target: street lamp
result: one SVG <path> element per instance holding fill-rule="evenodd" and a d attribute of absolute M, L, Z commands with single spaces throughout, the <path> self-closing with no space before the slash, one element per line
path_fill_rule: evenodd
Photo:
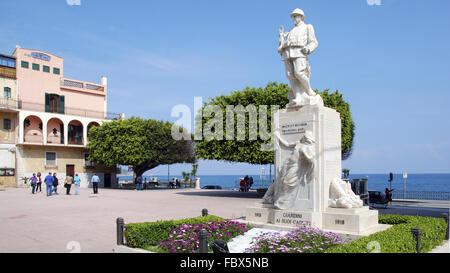
<path fill-rule="evenodd" d="M 404 194 L 403 198 L 406 199 L 406 181 L 408 177 L 408 174 L 405 172 L 403 172 L 404 186 Z"/>
<path fill-rule="evenodd" d="M 262 188 L 264 188 L 264 182 L 265 170 L 263 166 L 261 169 L 261 176 L 260 177 L 262 181 Z"/>

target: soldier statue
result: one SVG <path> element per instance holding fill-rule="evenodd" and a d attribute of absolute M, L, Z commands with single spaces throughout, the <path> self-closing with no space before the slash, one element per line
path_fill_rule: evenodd
<path fill-rule="evenodd" d="M 284 27 L 281 25 L 279 32 L 279 42 L 280 42 L 278 50 L 285 64 L 286 74 L 291 86 L 291 90 L 288 95 L 289 101 L 287 108 L 294 107 L 299 107 L 305 105 L 316 105 L 323 106 L 323 101 L 320 96 L 313 91 L 310 84 L 310 67 L 308 63 L 308 55 L 312 53 L 318 46 L 318 43 L 316 39 L 313 26 L 309 24 L 304 23 L 305 17 L 304 12 L 300 9 L 296 9 L 290 14 L 295 26 L 290 32 L 284 32 Z"/>

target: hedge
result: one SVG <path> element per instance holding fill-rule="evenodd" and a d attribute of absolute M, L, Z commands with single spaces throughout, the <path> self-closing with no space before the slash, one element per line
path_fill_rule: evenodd
<path fill-rule="evenodd" d="M 209 216 L 204 216 L 192 218 L 188 218 L 176 220 L 162 220 L 154 222 L 132 223 L 126 224 L 126 231 L 125 229 L 124 234 L 128 246 L 138 248 L 144 248 L 150 245 L 144 240 L 139 237 L 142 237 L 149 241 L 157 243 L 161 241 L 167 240 L 169 237 L 169 229 L 175 228 L 179 225 L 187 224 L 190 225 L 194 225 L 206 222 L 215 221 L 226 221 L 222 218 L 217 216 L 211 215 L 207 215 Z M 138 236 L 131 234 L 133 233 L 138 235 Z M 128 229 L 131 233 L 127 231 Z"/>
<path fill-rule="evenodd" d="M 329 253 L 369 253 L 374 251 L 373 245 L 379 245 L 379 249 L 381 253 L 416 253 L 416 242 L 413 238 L 411 231 L 411 227 L 419 227 L 421 234 L 421 253 L 430 251 L 435 247 L 441 245 L 445 238 L 446 228 L 446 221 L 442 218 L 437 218 L 416 216 L 396 215 L 379 215 L 379 223 L 393 225 L 392 227 L 384 231 L 373 234 L 369 236 L 363 237 L 344 245 L 340 245 L 326 252 Z"/>

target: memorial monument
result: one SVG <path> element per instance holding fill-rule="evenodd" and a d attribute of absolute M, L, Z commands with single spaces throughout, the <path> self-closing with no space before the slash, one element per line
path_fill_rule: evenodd
<path fill-rule="evenodd" d="M 274 130 L 273 135 L 275 166 L 274 180 L 264 196 L 263 201 L 255 204 L 246 210 L 246 221 L 255 224 L 268 224 L 293 227 L 298 223 L 306 221 L 321 229 L 356 235 L 366 235 L 387 227 L 378 226 L 378 211 L 364 207 L 361 199 L 353 193 L 349 183 L 340 179 L 342 170 L 341 159 L 341 125 L 340 114 L 333 109 L 324 106 L 322 98 L 312 90 L 310 83 L 310 69 L 308 57 L 318 46 L 313 26 L 305 23 L 305 15 L 301 9 L 295 9 L 291 14 L 295 27 L 288 32 L 284 32 L 284 27 L 280 27 L 278 51 L 285 65 L 286 75 L 290 83 L 291 90 L 288 95 L 289 102 L 284 109 L 277 111 L 274 115 Z"/>

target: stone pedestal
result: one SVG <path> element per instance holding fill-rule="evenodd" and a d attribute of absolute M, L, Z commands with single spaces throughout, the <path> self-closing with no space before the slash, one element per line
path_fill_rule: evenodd
<path fill-rule="evenodd" d="M 314 144 L 315 161 L 314 172 L 314 181 L 310 181 L 301 187 L 298 197 L 292 209 L 300 211 L 322 212 L 328 207 L 329 191 L 329 186 L 333 177 L 341 177 L 342 168 L 341 165 L 341 129 L 340 114 L 333 109 L 325 107 L 308 105 L 298 109 L 281 110 L 275 113 L 274 120 L 275 128 L 280 134 L 281 138 L 288 142 L 293 142 L 300 139 L 307 131 L 311 132 L 315 142 Z M 279 147 L 275 147 L 275 183 L 279 183 L 279 171 L 292 151 L 280 144 Z"/>
<path fill-rule="evenodd" d="M 297 167 L 286 159 L 293 158 L 293 153 L 298 151 L 285 144 L 293 143 L 299 140 L 306 134 L 310 135 L 314 141 L 312 150 L 314 154 L 314 168 L 312 178 L 305 181 L 299 181 L 293 204 L 287 208 L 277 206 L 277 202 L 257 203 L 246 209 L 246 221 L 256 225 L 262 225 L 266 224 L 283 227 L 294 227 L 301 222 L 309 222 L 314 226 L 324 230 L 345 234 L 350 234 L 358 236 L 371 234 L 387 227 L 378 225 L 378 211 L 371 210 L 367 207 L 355 208 L 329 208 L 330 185 L 333 178 L 340 178 L 342 173 L 341 158 L 341 122 L 339 113 L 333 109 L 315 105 L 306 105 L 300 108 L 290 108 L 286 110 L 281 110 L 275 113 L 274 118 L 275 132 L 278 132 L 278 137 L 283 140 L 282 146 L 278 141 L 274 141 L 275 165 L 275 180 L 272 191 L 275 200 L 277 194 L 283 193 L 283 188 L 287 185 L 282 183 L 282 166 Z M 302 170 L 298 173 L 302 177 Z"/>
<path fill-rule="evenodd" d="M 323 214 L 322 212 L 322 228 L 326 230 L 343 231 L 354 233 L 362 234 L 369 230 L 378 225 L 378 210 L 369 210 L 369 206 L 365 206 L 361 208 L 348 209 L 340 208 L 327 208 Z"/>
<path fill-rule="evenodd" d="M 284 230 L 294 228 L 302 222 L 308 222 L 322 230 L 335 233 L 342 234 L 356 238 L 384 230 L 390 227 L 390 225 L 382 225 L 378 224 L 378 211 L 374 210 L 369 210 L 369 207 L 365 206 L 361 208 L 350 209 L 336 208 L 328 208 L 322 212 L 291 210 L 283 210 L 275 209 L 272 205 L 260 203 L 256 203 L 246 209 L 246 217 L 245 222 L 253 225 L 259 227 Z"/>

